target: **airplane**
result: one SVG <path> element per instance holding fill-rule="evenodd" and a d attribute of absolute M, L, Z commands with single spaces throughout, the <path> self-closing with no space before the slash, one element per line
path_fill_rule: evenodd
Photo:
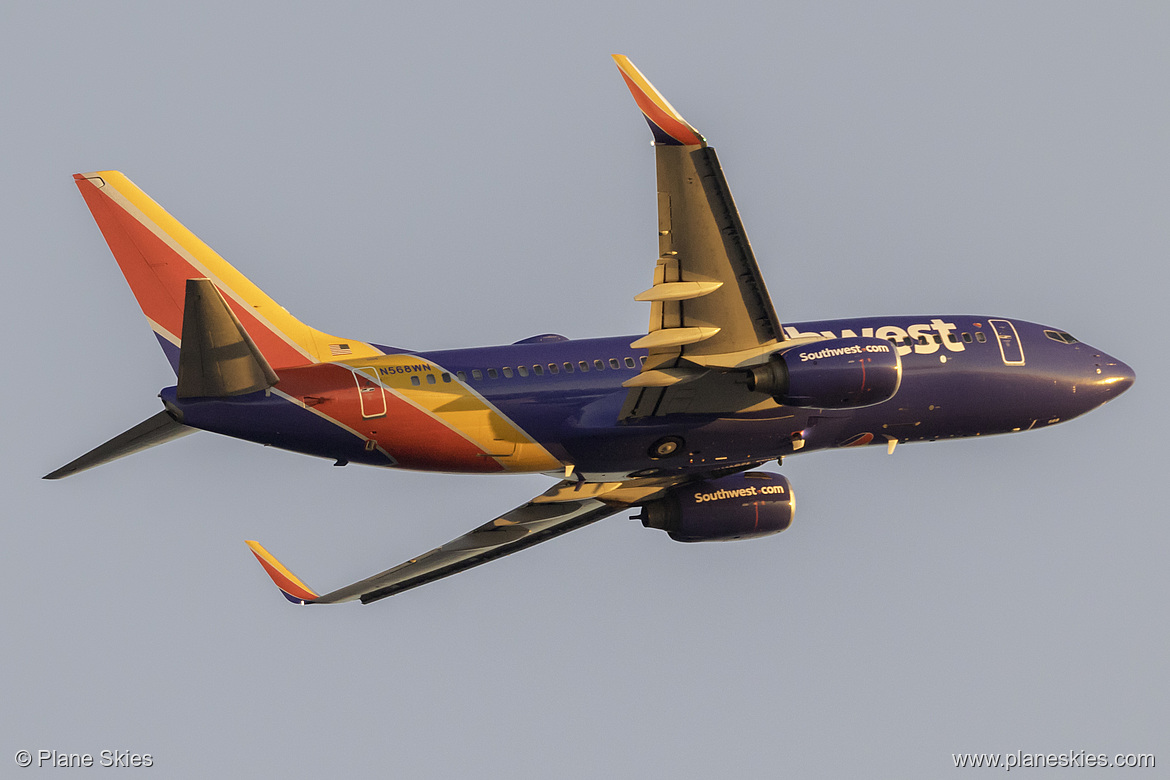
<path fill-rule="evenodd" d="M 508 345 L 436 351 L 412 351 L 326 334 L 295 319 L 118 171 L 77 174 L 74 180 L 178 378 L 159 392 L 164 410 L 45 477 L 55 480 L 200 430 L 333 460 L 370 466 L 458 473 L 543 473 L 559 479 L 549 490 L 436 549 L 353 584 L 322 594 L 308 586 L 255 540 L 246 544 L 288 601 L 302 605 L 376 601 L 504 556 L 624 511 L 681 543 L 749 539 L 778 533 L 791 525 L 796 504 L 788 479 L 759 467 L 792 455 L 834 448 L 877 447 L 1034 430 L 1072 419 L 1114 399 L 1132 385 L 1136 375 L 1128 365 L 1055 327 L 990 315 L 881 316 L 782 324 L 775 311 L 715 151 L 624 55 L 612 56 L 652 132 L 657 174 L 657 255 L 651 286 L 633 297 L 651 307 L 647 334 L 578 340 L 543 333 Z"/>

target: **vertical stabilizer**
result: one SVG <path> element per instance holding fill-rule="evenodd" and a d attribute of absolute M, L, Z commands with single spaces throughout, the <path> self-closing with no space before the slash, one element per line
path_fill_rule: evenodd
<path fill-rule="evenodd" d="M 368 344 L 325 334 L 301 323 L 175 219 L 120 172 L 102 171 L 75 175 L 75 181 L 143 311 L 176 371 L 179 367 L 178 353 L 181 342 L 186 283 L 190 279 L 209 279 L 255 346 L 273 367 L 284 368 L 334 360 L 337 355 L 356 358 L 380 355 L 381 351 Z"/>

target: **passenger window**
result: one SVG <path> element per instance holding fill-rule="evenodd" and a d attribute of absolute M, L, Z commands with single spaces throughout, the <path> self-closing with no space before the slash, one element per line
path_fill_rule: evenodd
<path fill-rule="evenodd" d="M 941 344 L 942 342 L 941 336 L 937 334 L 936 334 L 932 337 L 935 344 Z"/>
<path fill-rule="evenodd" d="M 927 338 L 925 335 L 921 335 L 918 339 L 918 344 L 923 345 L 927 344 Z"/>
<path fill-rule="evenodd" d="M 603 361 L 599 359 L 594 359 L 594 367 L 599 371 L 604 370 L 604 365 Z"/>
<path fill-rule="evenodd" d="M 892 344 L 897 344 L 897 338 L 892 336 L 887 338 L 888 341 Z"/>
<path fill-rule="evenodd" d="M 473 378 L 478 381 L 483 379 L 483 375 L 482 371 L 478 369 L 473 369 L 472 374 Z"/>
<path fill-rule="evenodd" d="M 905 346 L 912 346 L 914 342 L 911 336 L 906 336 L 903 340 Z"/>
<path fill-rule="evenodd" d="M 986 336 L 982 331 L 974 333 L 976 340 L 980 343 L 986 343 Z"/>
<path fill-rule="evenodd" d="M 465 371 L 456 371 L 456 375 L 461 382 L 467 382 L 467 376 Z"/>
<path fill-rule="evenodd" d="M 511 367 L 502 367 L 502 371 L 505 378 L 513 378 L 513 371 Z"/>
<path fill-rule="evenodd" d="M 432 385 L 436 384 L 436 378 L 434 374 L 429 374 L 429 372 L 426 376 L 427 380 L 427 383 Z"/>
<path fill-rule="evenodd" d="M 412 375 L 411 378 L 411 384 L 414 386 L 420 386 L 421 382 L 418 375 Z"/>
<path fill-rule="evenodd" d="M 523 377 L 527 377 L 529 374 L 527 366 L 518 366 L 517 369 L 519 376 Z"/>
<path fill-rule="evenodd" d="M 538 376 L 543 376 L 544 371 L 542 366 L 538 364 L 533 365 L 533 369 L 534 373 Z"/>
<path fill-rule="evenodd" d="M 498 371 L 494 368 L 490 368 L 487 373 L 489 378 L 494 380 L 498 378 Z"/>
<path fill-rule="evenodd" d="M 963 341 L 967 343 L 971 343 L 973 339 L 970 333 L 964 332 L 962 336 Z"/>
<path fill-rule="evenodd" d="M 611 369 L 618 370 L 620 367 L 619 361 L 615 358 L 610 358 L 608 362 L 611 368 Z"/>
<path fill-rule="evenodd" d="M 555 363 L 548 364 L 549 373 L 555 375 L 559 373 L 559 366 Z"/>
<path fill-rule="evenodd" d="M 625 357 L 624 360 L 626 367 L 631 369 L 635 368 L 635 360 L 631 357 Z"/>
<path fill-rule="evenodd" d="M 645 355 L 639 356 L 640 365 L 644 366 L 647 361 L 647 355 Z"/>
<path fill-rule="evenodd" d="M 947 338 L 950 343 L 958 343 L 958 337 L 953 333 L 948 333 Z"/>
<path fill-rule="evenodd" d="M 587 372 L 589 369 L 587 361 L 581 360 L 583 361 L 579 361 L 579 367 L 582 373 Z"/>
<path fill-rule="evenodd" d="M 445 372 L 441 374 L 442 381 L 445 383 L 449 383 L 452 381 L 450 373 Z"/>
<path fill-rule="evenodd" d="M 572 362 L 564 362 L 563 366 L 566 373 L 573 373 L 574 367 Z"/>

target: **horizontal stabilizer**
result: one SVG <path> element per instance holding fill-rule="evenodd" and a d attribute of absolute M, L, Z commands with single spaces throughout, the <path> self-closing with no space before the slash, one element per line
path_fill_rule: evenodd
<path fill-rule="evenodd" d="M 204 397 L 229 397 L 255 392 L 275 385 L 279 379 L 210 279 L 187 279 L 178 374 L 177 394 L 179 398 Z"/>
<path fill-rule="evenodd" d="M 195 432 L 196 429 L 175 421 L 168 412 L 162 411 L 62 467 L 45 476 L 44 479 L 59 479 L 126 456 Z"/>

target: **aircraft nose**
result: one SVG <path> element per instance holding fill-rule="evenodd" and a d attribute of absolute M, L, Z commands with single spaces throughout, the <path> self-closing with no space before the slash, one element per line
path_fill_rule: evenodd
<path fill-rule="evenodd" d="M 1133 385 L 1136 375 L 1132 368 L 1123 362 L 1106 354 L 1102 353 L 1095 365 L 1096 375 L 1094 384 L 1106 395 L 1106 401 L 1118 396 Z"/>
<path fill-rule="evenodd" d="M 1114 363 L 1106 373 L 1107 377 L 1106 380 L 1111 385 L 1114 390 L 1115 395 L 1119 395 L 1131 387 L 1135 383 L 1136 375 L 1132 368 L 1126 364 L 1120 361 L 1114 361 Z"/>

